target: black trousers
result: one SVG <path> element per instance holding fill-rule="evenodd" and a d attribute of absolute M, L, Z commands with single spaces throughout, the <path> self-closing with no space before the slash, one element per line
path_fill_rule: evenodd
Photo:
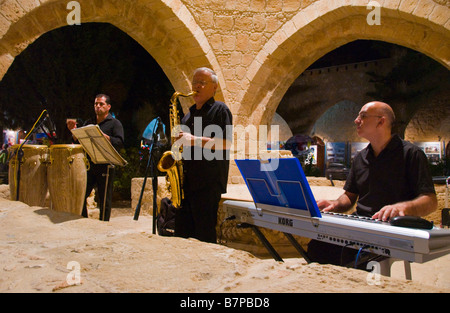
<path fill-rule="evenodd" d="M 112 199 L 113 187 L 113 183 L 115 170 L 112 166 L 109 170 L 108 186 L 106 190 L 107 194 L 106 199 L 106 205 L 104 204 L 105 194 L 105 188 L 107 176 L 107 169 L 108 165 L 104 164 L 95 164 L 91 163 L 89 171 L 87 173 L 87 180 L 85 200 L 82 213 L 82 217 L 88 217 L 87 206 L 86 200 L 91 193 L 94 187 L 97 187 L 98 204 L 100 212 L 99 218 L 100 220 L 109 221 L 111 213 Z"/>
<path fill-rule="evenodd" d="M 185 192 L 181 208 L 177 210 L 175 218 L 175 236 L 186 238 L 192 237 L 205 242 L 216 243 L 217 237 L 216 233 L 217 215 L 218 208 L 221 197 L 221 191 L 219 186 L 211 186 L 200 190 Z"/>
<path fill-rule="evenodd" d="M 359 254 L 357 249 L 336 245 L 329 243 L 316 240 L 311 240 L 308 246 L 307 254 L 311 262 L 316 262 L 322 264 L 331 264 L 341 266 L 359 268 L 357 269 L 368 270 L 367 265 L 370 260 L 376 260 L 380 261 L 386 258 L 363 250 Z"/>
<path fill-rule="evenodd" d="M 322 264 L 331 264 L 336 265 L 345 266 L 354 261 L 357 253 L 357 250 L 352 249 L 333 244 L 315 240 L 311 240 L 308 246 L 307 252 L 308 256 L 312 262 L 316 262 Z"/>

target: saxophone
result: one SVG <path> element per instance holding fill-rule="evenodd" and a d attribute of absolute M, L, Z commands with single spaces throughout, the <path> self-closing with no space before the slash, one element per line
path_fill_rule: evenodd
<path fill-rule="evenodd" d="M 178 210 L 181 206 L 181 201 L 184 197 L 183 188 L 183 167 L 181 157 L 182 147 L 176 149 L 176 154 L 171 150 L 164 152 L 157 166 L 158 170 L 162 172 L 166 172 L 166 179 L 169 185 L 169 190 L 172 195 L 172 203 Z M 171 143 L 174 144 L 176 140 L 174 136 L 174 129 L 180 125 L 179 113 L 177 106 L 177 100 L 179 96 L 185 97 L 194 96 L 197 92 L 191 92 L 188 94 L 183 94 L 179 92 L 175 92 L 171 97 L 170 114 Z"/>

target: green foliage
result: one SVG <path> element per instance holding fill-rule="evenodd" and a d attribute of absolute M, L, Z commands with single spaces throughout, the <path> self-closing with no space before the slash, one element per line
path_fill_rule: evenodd
<path fill-rule="evenodd" d="M 144 159 L 140 162 L 140 157 L 139 148 L 133 147 L 122 149 L 121 148 L 120 153 L 125 160 L 129 163 L 123 167 L 116 167 L 114 183 L 114 192 L 119 195 L 121 199 L 131 199 L 131 182 L 132 178 L 145 176 L 144 175 L 145 168 L 141 164 L 148 162 Z"/>
<path fill-rule="evenodd" d="M 306 176 L 311 176 L 318 177 L 322 176 L 319 168 L 310 163 L 305 163 L 307 164 L 302 164 L 303 169 Z"/>

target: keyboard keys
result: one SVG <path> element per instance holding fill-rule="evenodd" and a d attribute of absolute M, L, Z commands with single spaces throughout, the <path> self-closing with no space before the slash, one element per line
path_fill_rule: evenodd
<path fill-rule="evenodd" d="M 359 216 L 354 214 L 347 214 L 332 212 L 320 212 L 323 214 L 330 215 L 336 217 L 351 219 L 361 221 L 373 222 L 378 223 L 382 223 L 382 221 L 377 219 L 373 219 L 370 217 L 363 216 Z"/>

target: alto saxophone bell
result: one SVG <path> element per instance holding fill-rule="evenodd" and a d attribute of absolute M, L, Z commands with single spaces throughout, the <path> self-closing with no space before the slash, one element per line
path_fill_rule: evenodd
<path fill-rule="evenodd" d="M 172 150 L 164 152 L 157 166 L 158 170 L 162 172 L 166 172 L 166 179 L 169 185 L 169 190 L 172 195 L 172 203 L 177 209 L 181 208 L 181 201 L 184 197 L 183 188 L 183 170 L 181 158 L 177 158 Z M 174 128 L 181 124 L 180 123 L 177 105 L 177 100 L 179 96 L 188 97 L 196 95 L 198 92 L 192 91 L 191 93 L 185 94 L 179 92 L 175 92 L 170 99 L 170 119 L 171 141 L 172 145 L 175 143 L 176 139 L 173 135 Z"/>

